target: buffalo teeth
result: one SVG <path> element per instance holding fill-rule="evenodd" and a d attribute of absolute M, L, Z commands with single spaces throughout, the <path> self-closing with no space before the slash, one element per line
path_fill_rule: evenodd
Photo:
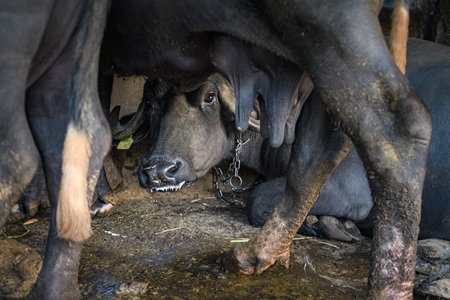
<path fill-rule="evenodd" d="M 181 188 L 185 183 L 185 181 L 183 181 L 176 185 L 169 185 L 158 187 L 153 187 L 152 186 L 151 191 L 166 192 L 176 192 L 180 190 Z"/>

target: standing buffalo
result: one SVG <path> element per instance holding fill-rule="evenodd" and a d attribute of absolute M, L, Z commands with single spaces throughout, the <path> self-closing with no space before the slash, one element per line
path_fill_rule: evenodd
<path fill-rule="evenodd" d="M 139 178 L 141 186 L 150 190 L 163 191 L 175 189 L 200 177 L 224 159 L 231 158 L 235 145 L 234 117 L 228 109 L 231 96 L 226 83 L 221 77 L 213 74 L 197 91 L 190 93 L 180 93 L 166 87 L 167 92 L 157 96 L 151 89 L 159 88 L 163 85 L 145 85 L 144 99 L 149 107 L 147 112 L 153 124 L 159 123 L 153 148 L 140 164 Z M 448 161 L 449 152 L 450 129 L 447 125 L 447 120 L 450 113 L 450 48 L 422 40 L 410 39 L 408 46 L 408 62 L 406 75 L 433 114 L 434 131 L 428 158 L 428 169 L 424 184 L 420 238 L 437 238 L 450 240 L 450 224 L 447 219 L 450 214 L 450 204 L 448 200 L 450 176 Z M 249 197 L 247 203 L 251 224 L 262 226 L 272 210 L 280 200 L 286 186 L 286 178 L 292 145 L 284 144 L 278 148 L 272 148 L 257 132 L 248 130 L 242 134 L 241 140 L 249 140 L 240 148 L 239 157 L 241 163 L 265 176 L 267 180 L 256 187 Z M 355 149 L 352 149 L 331 175 L 311 210 L 310 214 L 322 216 L 332 216 L 360 221 L 365 232 L 372 230 L 372 219 L 363 220 L 368 216 L 373 204 L 363 165 Z M 304 123 L 301 118 L 318 118 L 325 111 L 317 94 L 313 91 L 303 107 L 298 126 Z M 328 230 L 320 223 L 304 228 L 304 232 L 326 235 L 336 233 L 321 230 Z M 291 117 L 297 119 L 298 114 L 294 107 Z M 313 153 L 317 150 L 312 146 L 309 151 Z M 306 184 L 300 179 L 298 186 Z"/>
<path fill-rule="evenodd" d="M 4 223 L 13 205 L 33 177 L 40 160 L 43 164 L 52 211 L 46 252 L 41 272 L 29 295 L 30 299 L 74 299 L 80 297 L 77 279 L 77 273 L 82 241 L 89 237 L 91 231 L 88 201 L 92 196 L 99 170 L 110 143 L 110 133 L 99 103 L 97 88 L 98 56 L 106 18 L 107 1 L 0 1 L 0 99 L 0 227 Z"/>
<path fill-rule="evenodd" d="M 365 166 L 374 201 L 375 211 L 373 247 L 369 283 L 371 297 L 381 299 L 412 297 L 416 245 L 419 229 L 421 198 L 428 148 L 431 135 L 431 119 L 428 111 L 405 77 L 394 63 L 384 42 L 377 15 L 382 3 L 378 1 L 345 0 L 332 2 L 323 0 L 299 1 L 178 1 L 113 2 L 103 41 L 101 67 L 103 76 L 100 80 L 101 96 L 108 95 L 112 80 L 111 70 L 121 75 L 143 75 L 153 79 L 167 79 L 181 90 L 190 91 L 198 87 L 216 70 L 223 74 L 231 83 L 236 94 L 237 104 L 235 124 L 239 131 L 244 131 L 255 100 L 261 102 L 261 132 L 273 147 L 295 140 L 289 165 L 288 177 L 284 197 L 274 210 L 260 233 L 248 243 L 238 246 L 226 256 L 225 263 L 229 270 L 245 274 L 260 273 L 277 262 L 287 267 L 291 241 L 331 173 L 350 150 L 353 142 Z M 298 98 L 298 85 L 303 70 L 308 73 L 329 114 L 307 121 L 307 126 L 299 126 L 295 132 L 291 130 L 288 118 L 290 109 Z M 300 181 L 315 182 L 300 189 L 296 184 Z M 328 130 L 328 123 L 338 125 L 342 130 Z M 408 13 L 402 9 L 398 9 L 399 17 Z M 307 150 L 312 144 L 316 150 L 313 154 Z M 309 141 L 309 146 L 298 141 Z"/>

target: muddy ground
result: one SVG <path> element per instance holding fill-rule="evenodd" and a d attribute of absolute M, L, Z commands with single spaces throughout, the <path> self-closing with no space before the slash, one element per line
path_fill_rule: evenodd
<path fill-rule="evenodd" d="M 370 238 L 357 243 L 348 243 L 317 239 L 300 239 L 293 242 L 289 270 L 277 265 L 260 275 L 242 276 L 227 273 L 221 269 L 218 260 L 221 254 L 235 246 L 235 240 L 252 236 L 260 229 L 250 226 L 245 211 L 245 195 L 232 204 L 216 198 L 211 174 L 192 185 L 184 188 L 179 193 L 149 193 L 138 185 L 137 170 L 140 159 L 148 150 L 149 143 L 134 144 L 129 151 L 113 150 L 113 159 L 123 180 L 114 192 L 115 210 L 111 216 L 93 218 L 93 237 L 86 242 L 82 254 L 79 273 L 79 286 L 83 299 L 327 299 L 363 299 L 366 295 L 370 248 Z M 0 261 L 0 266 L 12 266 L 15 271 L 0 275 L 0 294 L 21 298 L 30 288 L 36 277 L 45 248 L 48 225 L 48 211 L 40 211 L 35 218 L 37 222 L 28 225 L 29 234 L 17 240 L 26 246 L 21 247 L 23 253 L 13 252 L 14 263 Z M 124 105 L 123 114 L 134 111 L 142 92 L 143 79 L 133 78 L 126 81 L 119 79 L 114 91 L 114 98 Z M 18 225 L 10 225 L 7 234 L 17 234 L 24 229 Z M 0 236 L 0 252 L 6 251 L 9 242 Z M 20 272 L 22 265 L 32 266 L 34 271 Z M 244 181 L 250 183 L 254 175 L 247 172 Z M 126 89 L 130 82 L 134 89 Z"/>
<path fill-rule="evenodd" d="M 140 285 L 145 285 L 144 291 L 123 295 L 123 299 L 141 298 L 170 299 L 256 299 L 361 299 L 365 294 L 369 250 L 368 241 L 357 244 L 334 243 L 339 249 L 310 240 L 295 241 L 291 253 L 291 267 L 287 270 L 281 267 L 275 267 L 259 276 L 240 276 L 225 273 L 219 266 L 217 260 L 221 253 L 233 247 L 232 239 L 249 237 L 258 230 L 248 225 L 245 214 L 240 207 L 231 207 L 218 199 L 209 199 L 192 202 L 193 198 L 177 199 L 160 199 L 147 197 L 140 199 L 125 199 L 117 204 L 114 216 L 94 220 L 93 224 L 94 236 L 85 244 L 80 265 L 79 280 L 80 288 L 84 299 L 112 299 L 119 298 L 122 290 L 130 292 Z M 31 246 L 43 256 L 48 222 L 44 216 L 36 223 L 29 226 L 31 233 L 19 242 Z M 125 191 L 122 196 L 129 197 Z M 309 261 L 313 266 L 305 265 Z"/>
<path fill-rule="evenodd" d="M 290 268 L 286 269 L 280 266 L 273 267 L 261 275 L 243 276 L 226 273 L 217 262 L 221 254 L 235 245 L 234 240 L 253 236 L 259 229 L 249 226 L 242 197 L 233 203 L 226 202 L 215 197 L 211 175 L 176 193 L 149 193 L 137 184 L 137 168 L 140 156 L 145 152 L 146 144 L 132 146 L 131 151 L 114 151 L 114 159 L 123 178 L 123 182 L 114 193 L 115 211 L 111 216 L 93 218 L 94 236 L 84 244 L 79 273 L 79 286 L 83 299 L 315 299 L 363 299 L 366 295 L 370 248 L 370 239 L 366 238 L 360 243 L 346 243 L 314 238 L 295 240 L 291 249 Z M 37 222 L 28 225 L 29 233 L 18 241 L 36 250 L 43 257 L 48 227 L 48 212 L 40 211 L 36 217 Z M 12 225 L 8 227 L 8 234 L 17 234 L 23 229 L 17 225 Z M 0 237 L 0 246 L 6 240 Z M 251 174 L 244 179 L 249 183 Z M 31 288 L 29 282 L 24 290 Z M 32 258 L 30 264 L 36 264 Z M 15 282 L 11 279 L 11 287 Z M 31 279 L 35 274 L 28 275 Z"/>
<path fill-rule="evenodd" d="M 228 203 L 215 197 L 211 175 L 177 193 L 149 193 L 138 186 L 136 174 L 138 158 L 124 153 L 118 153 L 124 159 L 118 165 L 122 172 L 124 181 L 115 194 L 115 212 L 112 216 L 93 219 L 93 237 L 85 243 L 80 264 L 79 285 L 84 299 L 144 299 L 148 298 L 163 299 L 328 299 L 362 299 L 366 292 L 369 251 L 369 239 L 353 244 L 318 239 L 310 240 L 298 240 L 293 243 L 289 270 L 277 265 L 261 275 L 241 276 L 224 272 L 217 263 L 221 253 L 235 246 L 234 240 L 253 236 L 259 229 L 249 225 L 242 202 Z M 17 240 L 33 248 L 42 256 L 44 252 L 48 225 L 48 212 L 40 212 L 35 223 L 28 225 L 31 233 Z M 9 234 L 23 229 L 18 226 L 8 226 Z"/>

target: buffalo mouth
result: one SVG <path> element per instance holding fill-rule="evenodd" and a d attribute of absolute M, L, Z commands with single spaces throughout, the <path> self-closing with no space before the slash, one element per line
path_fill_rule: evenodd
<path fill-rule="evenodd" d="M 183 181 L 179 183 L 174 185 L 167 185 L 153 186 L 149 187 L 149 189 L 152 193 L 153 191 L 160 192 L 176 192 L 178 191 L 185 185 L 186 181 Z"/>

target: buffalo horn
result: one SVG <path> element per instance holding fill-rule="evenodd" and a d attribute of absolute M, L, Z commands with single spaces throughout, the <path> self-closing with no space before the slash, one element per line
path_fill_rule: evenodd
<path fill-rule="evenodd" d="M 124 125 L 121 125 L 119 120 L 120 106 L 114 107 L 110 114 L 110 125 L 112 132 L 113 138 L 117 140 L 121 140 L 130 136 L 138 130 L 142 125 L 145 121 L 146 117 L 145 116 L 145 109 L 147 100 L 143 99 L 140 104 L 136 112 L 128 123 Z"/>
<path fill-rule="evenodd" d="M 136 132 L 143 124 L 146 120 L 145 112 L 147 108 L 149 100 L 153 98 L 160 99 L 164 97 L 164 96 L 170 88 L 170 86 L 167 82 L 160 80 L 147 80 L 144 87 L 144 93 L 143 98 L 136 112 L 128 123 L 121 126 L 119 118 L 120 106 L 117 106 L 111 111 L 109 119 L 110 125 L 112 132 L 113 138 L 117 140 L 121 140 L 130 136 Z"/>

